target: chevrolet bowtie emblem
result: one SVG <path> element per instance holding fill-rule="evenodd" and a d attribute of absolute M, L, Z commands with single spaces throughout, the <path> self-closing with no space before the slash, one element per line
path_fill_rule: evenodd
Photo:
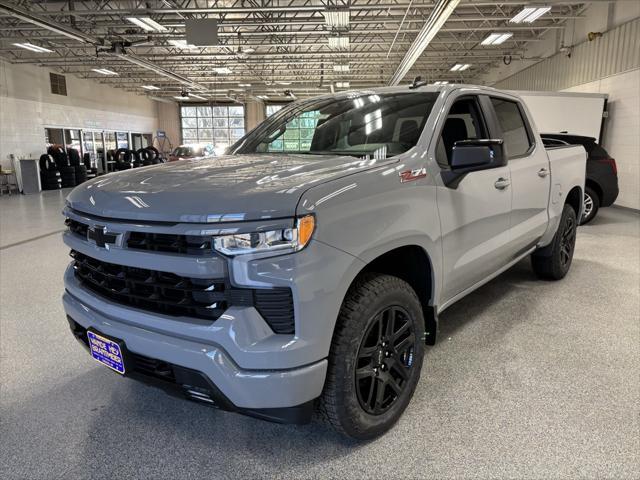
<path fill-rule="evenodd" d="M 118 234 L 108 232 L 106 226 L 94 225 L 96 226 L 89 227 L 87 231 L 87 239 L 90 241 L 94 241 L 97 246 L 108 249 L 109 244 L 115 244 L 118 238 Z"/>

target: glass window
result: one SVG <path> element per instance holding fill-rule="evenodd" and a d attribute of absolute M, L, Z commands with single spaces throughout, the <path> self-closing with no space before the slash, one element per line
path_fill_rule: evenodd
<path fill-rule="evenodd" d="M 123 148 L 129 148 L 128 134 L 125 132 L 116 132 L 116 137 L 117 147 L 118 149 Z"/>
<path fill-rule="evenodd" d="M 291 153 L 330 154 L 341 154 L 355 156 L 372 155 L 378 158 L 390 157 L 407 151 L 416 144 L 437 97 L 437 93 L 399 93 L 353 95 L 298 102 L 293 106 L 289 106 L 279 115 L 270 117 L 247 137 L 234 153 L 287 152 Z"/>
<path fill-rule="evenodd" d="M 212 144 L 216 153 L 220 154 L 232 143 L 244 136 L 245 131 L 244 106 L 240 105 L 217 105 L 213 106 L 181 107 L 182 119 L 182 143 L 203 143 Z"/>
<path fill-rule="evenodd" d="M 509 157 L 519 156 L 524 154 L 528 151 L 532 144 L 523 118 L 518 103 L 497 98 L 491 98 L 492 103 L 500 126 L 503 134 L 504 145 L 506 154 Z"/>
<path fill-rule="evenodd" d="M 436 159 L 439 164 L 444 167 L 448 166 L 451 161 L 453 148 L 456 142 L 466 140 L 487 138 L 486 130 L 477 104 L 475 98 L 463 98 L 455 102 L 451 107 L 445 121 L 437 146 L 436 155 Z"/>
<path fill-rule="evenodd" d="M 269 117 L 275 113 L 280 110 L 285 106 L 283 105 L 275 105 L 269 104 L 271 105 L 266 105 L 266 116 Z"/>

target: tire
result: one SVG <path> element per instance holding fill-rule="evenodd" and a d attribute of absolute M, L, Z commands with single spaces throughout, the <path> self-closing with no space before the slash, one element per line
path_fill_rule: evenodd
<path fill-rule="evenodd" d="M 570 268 L 575 247 L 577 224 L 576 214 L 573 207 L 565 203 L 558 228 L 550 245 L 534 253 L 531 257 L 533 270 L 539 278 L 554 280 L 559 280 L 565 277 Z"/>
<path fill-rule="evenodd" d="M 350 437 L 362 440 L 376 437 L 390 429 L 400 417 L 411 400 L 420 376 L 425 345 L 423 340 L 424 328 L 424 318 L 420 301 L 411 286 L 397 277 L 379 274 L 364 274 L 349 290 L 339 313 L 331 345 L 327 377 L 318 407 L 318 412 L 321 418 L 339 432 Z M 387 331 L 390 315 L 394 318 L 396 340 Z M 378 334 L 379 325 L 384 331 L 382 338 Z M 383 383 L 391 378 L 395 383 Z M 380 391 L 383 400 L 378 404 Z M 356 367 L 360 373 L 356 381 Z"/>
<path fill-rule="evenodd" d="M 81 163 L 81 159 L 78 150 L 69 147 L 67 152 L 69 161 L 69 165 L 76 167 L 80 165 Z"/>
<path fill-rule="evenodd" d="M 75 167 L 76 171 L 75 172 L 75 181 L 77 185 L 81 184 L 87 180 L 87 171 L 86 167 L 82 164 Z"/>
<path fill-rule="evenodd" d="M 586 187 L 585 190 L 584 199 L 583 214 L 581 220 L 580 225 L 584 225 L 588 223 L 593 220 L 596 216 L 598 212 L 600 205 L 600 199 L 598 195 L 595 191 L 588 187 Z"/>
<path fill-rule="evenodd" d="M 152 146 L 145 147 L 145 149 L 151 153 L 149 159 L 152 160 L 158 159 L 160 157 L 160 153 L 158 149 Z"/>

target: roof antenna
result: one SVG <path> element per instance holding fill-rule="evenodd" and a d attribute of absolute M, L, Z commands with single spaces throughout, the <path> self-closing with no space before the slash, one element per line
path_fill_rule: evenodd
<path fill-rule="evenodd" d="M 409 87 L 411 89 L 415 89 L 420 87 L 426 84 L 427 82 L 422 80 L 422 78 L 421 76 L 417 76 Z"/>

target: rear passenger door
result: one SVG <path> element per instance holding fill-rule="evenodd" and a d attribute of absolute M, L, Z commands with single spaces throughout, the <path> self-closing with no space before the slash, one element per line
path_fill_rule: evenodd
<path fill-rule="evenodd" d="M 543 146 L 536 144 L 534 134 L 523 107 L 519 102 L 512 99 L 491 97 L 491 103 L 495 116 L 495 122 L 500 130 L 499 135 L 504 141 L 504 151 L 507 157 L 511 175 L 512 205 L 510 221 L 512 242 L 511 249 L 517 255 L 534 246 L 546 230 L 548 222 L 548 207 L 551 175 L 547 153 Z"/>
<path fill-rule="evenodd" d="M 510 234 L 511 191 L 509 187 L 510 175 L 507 165 L 467 173 L 457 186 L 440 185 L 437 191 L 437 198 L 442 234 L 443 266 L 443 279 L 441 305 L 475 284 L 485 279 L 508 262 Z M 439 134 L 435 157 L 441 171 L 450 169 L 453 146 L 458 140 L 489 139 L 491 135 L 485 110 L 492 114 L 488 98 L 475 95 L 465 95 L 454 100 L 447 110 L 447 114 L 436 130 Z"/>

